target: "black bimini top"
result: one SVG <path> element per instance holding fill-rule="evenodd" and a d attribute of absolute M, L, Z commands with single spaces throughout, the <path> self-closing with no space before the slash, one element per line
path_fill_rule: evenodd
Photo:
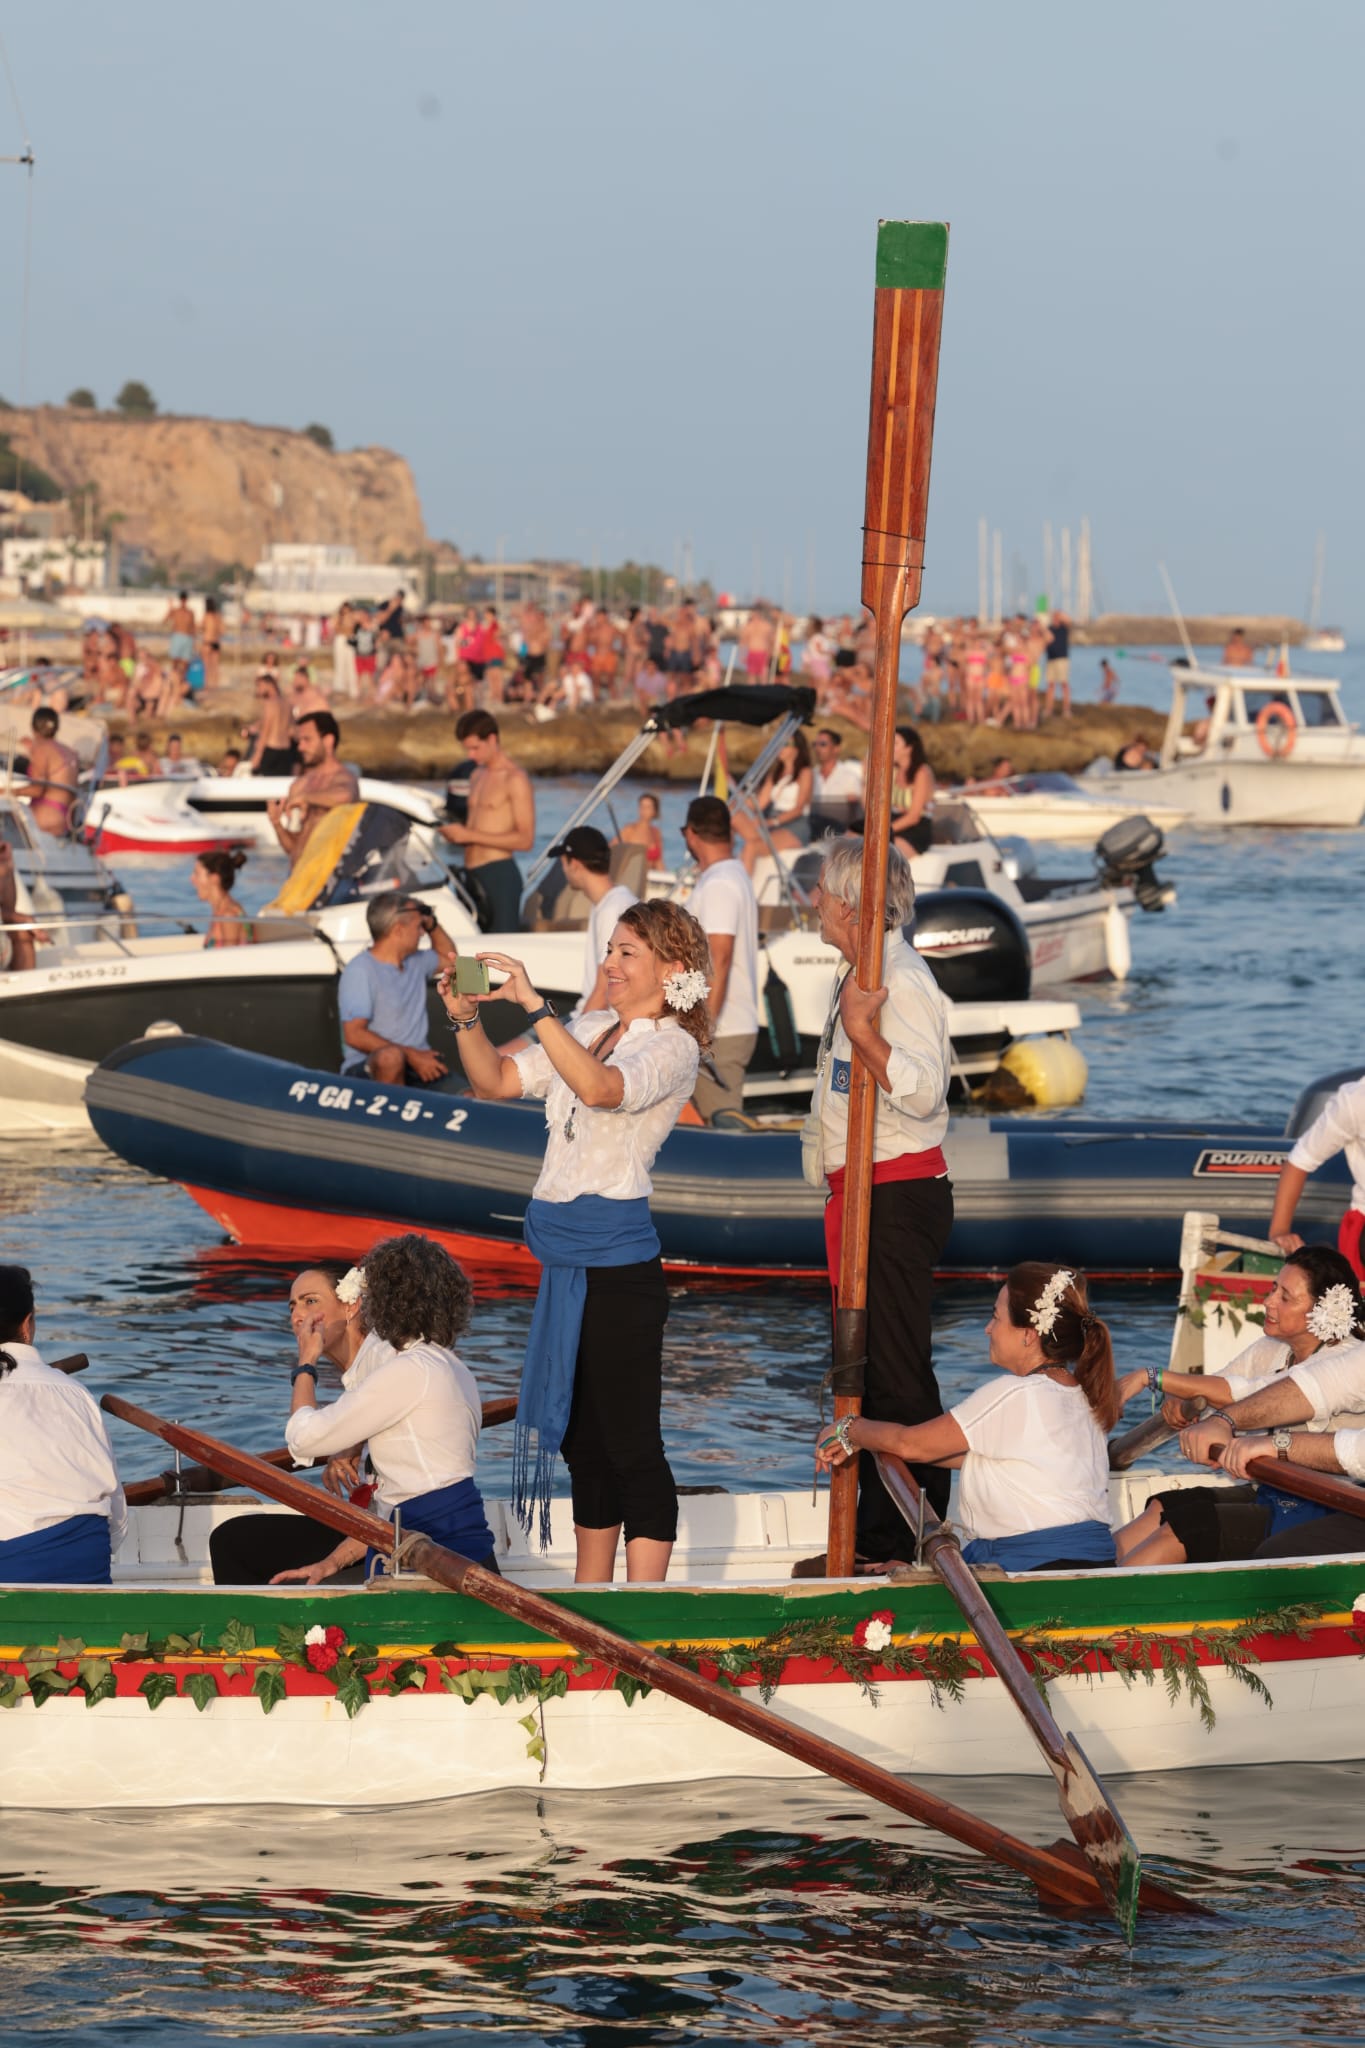
<path fill-rule="evenodd" d="M 793 713 L 806 723 L 816 715 L 816 693 L 811 687 L 774 684 L 744 683 L 688 695 L 659 707 L 648 722 L 658 730 L 682 729 L 704 719 L 761 726 Z"/>

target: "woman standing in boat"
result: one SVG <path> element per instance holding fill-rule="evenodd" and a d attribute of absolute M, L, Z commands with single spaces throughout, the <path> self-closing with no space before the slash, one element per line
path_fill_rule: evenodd
<path fill-rule="evenodd" d="M 676 1535 L 677 1495 L 660 1434 L 662 1339 L 669 1303 L 648 1202 L 652 1161 L 693 1091 L 701 1048 L 710 1043 L 709 952 L 704 932 L 691 914 L 670 903 L 631 905 L 615 927 L 606 957 L 607 1011 L 585 1013 L 568 1026 L 536 992 L 521 961 L 491 952 L 477 957 L 507 976 L 494 995 L 521 1004 L 537 1043 L 511 1056 L 495 1049 L 481 1027 L 479 1000 L 437 982 L 460 1042 L 464 1071 L 481 1099 L 544 1098 L 548 1135 L 544 1165 L 526 1213 L 526 1243 L 543 1267 L 521 1383 L 514 1455 L 514 1506 L 527 1532 L 537 1519 L 542 1548 L 548 1547 L 550 1494 L 556 1457 L 562 1450 L 571 1475 L 579 1583 L 611 1581 L 622 1530 L 630 1581 L 663 1581 Z"/>
<path fill-rule="evenodd" d="M 1030 1262 L 1013 1267 L 998 1295 L 987 1329 L 990 1361 L 1005 1377 L 988 1381 L 942 1415 L 913 1426 L 848 1417 L 817 1443 L 817 1463 L 826 1470 L 860 1450 L 889 1452 L 907 1461 L 961 1468 L 957 1513 L 968 1564 L 995 1563 L 1012 1572 L 1096 1568 L 1114 1564 L 1115 1547 L 1108 1516 L 1108 1433 L 1119 1413 L 1109 1331 L 1091 1312 L 1083 1283 L 1068 1269 Z"/>

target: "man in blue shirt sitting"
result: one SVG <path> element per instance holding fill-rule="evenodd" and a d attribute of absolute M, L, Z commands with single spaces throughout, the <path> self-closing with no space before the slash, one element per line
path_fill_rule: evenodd
<path fill-rule="evenodd" d="M 368 904 L 366 914 L 373 941 L 369 950 L 354 957 L 344 969 L 339 982 L 339 1007 L 342 1029 L 342 1072 L 392 1084 L 431 1084 L 448 1073 L 446 1062 L 429 1047 L 426 983 L 439 971 L 454 964 L 456 950 L 427 905 L 394 889 L 377 894 Z M 424 933 L 431 937 L 431 949 L 420 950 Z"/>

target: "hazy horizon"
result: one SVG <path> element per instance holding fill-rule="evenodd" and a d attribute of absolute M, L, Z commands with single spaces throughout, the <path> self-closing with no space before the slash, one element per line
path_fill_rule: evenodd
<path fill-rule="evenodd" d="M 1166 562 L 1185 610 L 1304 613 L 1319 532 L 1326 536 L 1325 623 L 1365 623 L 1356 585 L 1365 532 L 1355 481 L 1364 451 L 1356 365 L 1362 182 L 1351 117 L 1365 33 L 1355 4 L 1150 6 L 1133 18 L 1061 1 L 1026 15 L 989 3 L 944 13 L 871 1 L 837 15 L 803 0 L 731 11 L 704 0 L 683 17 L 616 4 L 449 6 L 416 0 L 394 21 L 355 0 L 236 8 L 229 42 L 213 17 L 145 0 L 129 20 L 53 0 L 2 25 L 22 116 L 0 77 L 0 157 L 36 150 L 26 402 L 56 401 L 85 384 L 108 406 L 125 378 L 143 378 L 167 411 L 331 428 L 339 446 L 386 445 L 412 464 L 429 532 L 472 553 L 684 562 L 719 588 L 830 610 L 856 601 L 876 222 L 884 214 L 952 222 L 924 605 L 939 612 L 975 606 L 979 517 L 1002 531 L 1006 600 L 1041 589 L 1044 528 L 1092 526 L 1097 609 L 1164 611 L 1157 563 Z M 0 164 L 0 256 L 13 314 L 0 330 L 0 393 L 19 402 L 25 171 Z"/>

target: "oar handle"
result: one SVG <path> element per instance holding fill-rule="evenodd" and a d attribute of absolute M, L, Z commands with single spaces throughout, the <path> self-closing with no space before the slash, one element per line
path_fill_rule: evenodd
<path fill-rule="evenodd" d="M 87 1369 L 89 1364 L 88 1354 L 82 1352 L 78 1352 L 51 1362 L 51 1369 L 70 1375 L 75 1375 Z"/>
<path fill-rule="evenodd" d="M 1300 1465 L 1290 1460 L 1259 1456 L 1249 1460 L 1246 1469 L 1252 1479 L 1326 1508 L 1365 1520 L 1365 1490 L 1344 1479 Z M 1213 1446 L 1214 1462 L 1220 1462 L 1223 1446 Z"/>
<path fill-rule="evenodd" d="M 809 1732 L 562 1605 L 492 1573 L 419 1535 L 404 1539 L 405 1561 L 440 1585 L 479 1600 L 553 1643 L 565 1643 L 580 1655 L 627 1674 L 833 1778 L 1023 1873 L 1048 1896 L 1084 1909 L 1103 1906 L 1101 1890 L 1088 1868 L 1075 1868 L 1062 1856 L 1026 1843 L 823 1738 Z M 114 1395 L 104 1396 L 104 1409 L 321 1523 L 391 1555 L 395 1536 L 391 1524 L 274 1469 L 264 1461 L 202 1433 L 167 1421 Z M 1174 1910 L 1202 1910 L 1180 1900 Z"/>

